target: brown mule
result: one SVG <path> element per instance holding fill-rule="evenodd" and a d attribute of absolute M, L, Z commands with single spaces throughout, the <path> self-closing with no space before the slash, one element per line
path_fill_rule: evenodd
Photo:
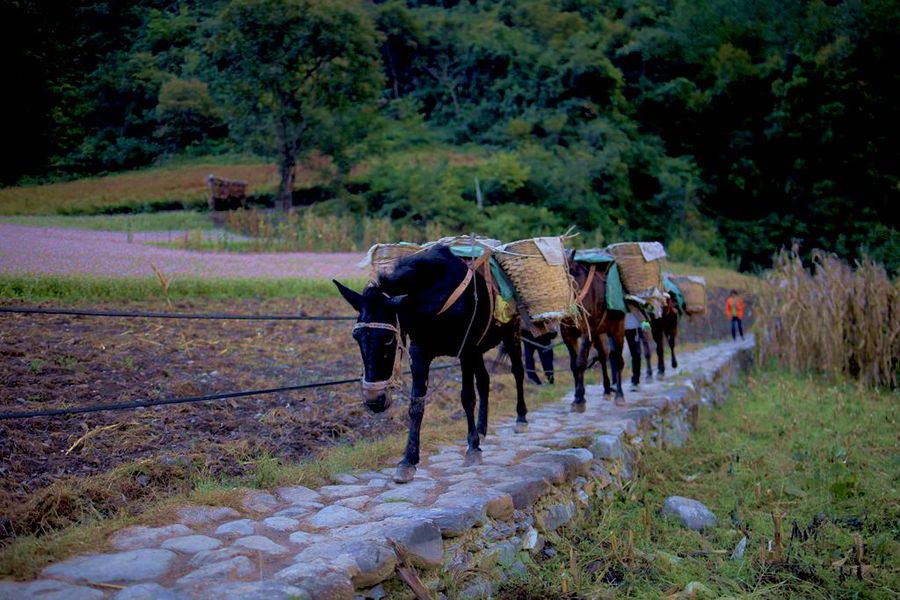
<path fill-rule="evenodd" d="M 678 333 L 678 325 L 679 315 L 675 301 L 670 296 L 663 308 L 662 316 L 651 320 L 651 333 L 656 346 L 658 377 L 663 377 L 665 372 L 665 366 L 663 337 L 665 337 L 669 345 L 671 353 L 671 364 L 673 369 L 677 368 L 678 364 L 675 352 L 676 341 Z"/>
<path fill-rule="evenodd" d="M 587 314 L 564 320 L 561 325 L 562 337 L 570 356 L 570 364 L 575 382 L 575 397 L 572 403 L 572 411 L 583 412 L 586 404 L 585 395 L 584 374 L 588 367 L 588 356 L 592 346 L 596 349 L 602 370 L 605 396 L 611 393 L 615 384 L 615 404 L 620 406 L 625 404 L 621 380 L 621 374 L 624 363 L 623 357 L 625 312 L 606 309 L 606 288 L 607 272 L 574 261 L 575 251 L 571 251 L 568 256 L 570 273 L 575 281 L 579 299 Z M 607 352 L 604 338 L 609 336 L 614 346 L 609 353 L 613 379 L 611 383 L 606 367 Z"/>

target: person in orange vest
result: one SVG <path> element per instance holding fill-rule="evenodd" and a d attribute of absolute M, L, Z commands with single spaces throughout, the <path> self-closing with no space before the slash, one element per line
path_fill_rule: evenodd
<path fill-rule="evenodd" d="M 733 340 L 736 340 L 736 330 L 739 331 L 742 340 L 744 337 L 742 326 L 742 322 L 745 304 L 743 299 L 739 296 L 737 291 L 732 289 L 729 296 L 726 301 L 725 308 L 726 315 L 731 319 L 731 331 Z"/>

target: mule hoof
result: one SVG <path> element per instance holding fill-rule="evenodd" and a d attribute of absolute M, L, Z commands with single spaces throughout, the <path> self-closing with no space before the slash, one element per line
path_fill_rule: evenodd
<path fill-rule="evenodd" d="M 527 432 L 528 428 L 528 423 L 526 422 L 516 422 L 514 428 L 514 432 L 517 433 L 523 433 Z"/>
<path fill-rule="evenodd" d="M 571 412 L 580 413 L 584 413 L 586 410 L 586 403 L 583 399 L 582 401 L 573 401 L 571 404 Z"/>
<path fill-rule="evenodd" d="M 394 482 L 399 483 L 408 483 L 414 479 L 416 471 L 416 467 L 411 465 L 401 465 L 403 464 L 397 466 L 393 479 Z"/>
<path fill-rule="evenodd" d="M 611 395 L 612 393 L 612 389 L 604 389 L 603 394 L 605 396 Z"/>
<path fill-rule="evenodd" d="M 463 465 L 465 467 L 470 467 L 480 465 L 482 464 L 482 452 L 479 448 L 478 450 L 467 450 Z"/>
<path fill-rule="evenodd" d="M 617 406 L 621 407 L 626 405 L 626 402 L 623 394 L 617 394 L 614 399 L 614 405 Z"/>
<path fill-rule="evenodd" d="M 656 376 L 658 380 L 659 379 L 664 379 L 664 372 L 658 372 Z"/>

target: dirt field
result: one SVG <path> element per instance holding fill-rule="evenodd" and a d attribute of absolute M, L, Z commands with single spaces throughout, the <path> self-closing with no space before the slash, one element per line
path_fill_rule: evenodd
<path fill-rule="evenodd" d="M 0 391 L 0 408 L 3 412 L 55 407 L 89 405 L 142 399 L 187 396 L 353 377 L 360 371 L 358 353 L 351 341 L 348 322 L 245 322 L 134 320 L 55 316 L 3 315 L 0 319 L 0 362 L 4 366 Z M 130 460 L 163 455 L 188 460 L 212 477 L 242 474 L 241 459 L 262 452 L 288 459 L 298 459 L 332 443 L 376 436 L 400 425 L 391 417 L 376 417 L 363 410 L 354 385 L 317 390 L 243 398 L 233 400 L 0 423 L 0 515 L 7 514 L 32 493 L 65 476 L 100 473 Z M 249 312 L 251 308 L 238 302 L 199 306 L 180 305 L 179 310 Z M 274 301 L 252 307 L 279 314 L 298 310 L 297 303 Z M 337 300 L 317 302 L 318 314 L 347 313 Z M 85 433 L 90 437 L 75 445 Z"/>

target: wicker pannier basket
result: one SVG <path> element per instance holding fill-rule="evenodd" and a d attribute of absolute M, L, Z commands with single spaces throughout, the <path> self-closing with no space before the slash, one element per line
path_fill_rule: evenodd
<path fill-rule="evenodd" d="M 371 260 L 372 278 L 388 274 L 393 271 L 396 263 L 400 258 L 416 253 L 422 249 L 421 245 L 410 243 L 396 243 L 394 244 L 376 244 L 370 251 Z"/>
<path fill-rule="evenodd" d="M 691 276 L 671 276 L 672 280 L 682 293 L 685 301 L 685 312 L 689 315 L 695 315 L 704 314 L 707 310 L 707 302 L 705 290 L 705 282 L 702 278 Z"/>
<path fill-rule="evenodd" d="M 494 255 L 514 286 L 521 306 L 527 313 L 530 320 L 536 324 L 560 319 L 571 313 L 575 309 L 576 301 L 567 265 L 563 257 L 562 264 L 549 264 L 533 238 L 504 244 Z"/>
<path fill-rule="evenodd" d="M 615 257 L 624 289 L 628 294 L 640 296 L 650 293 L 654 290 L 663 290 L 661 260 L 646 260 L 643 254 L 639 243 L 633 242 L 612 244 L 605 249 Z"/>

